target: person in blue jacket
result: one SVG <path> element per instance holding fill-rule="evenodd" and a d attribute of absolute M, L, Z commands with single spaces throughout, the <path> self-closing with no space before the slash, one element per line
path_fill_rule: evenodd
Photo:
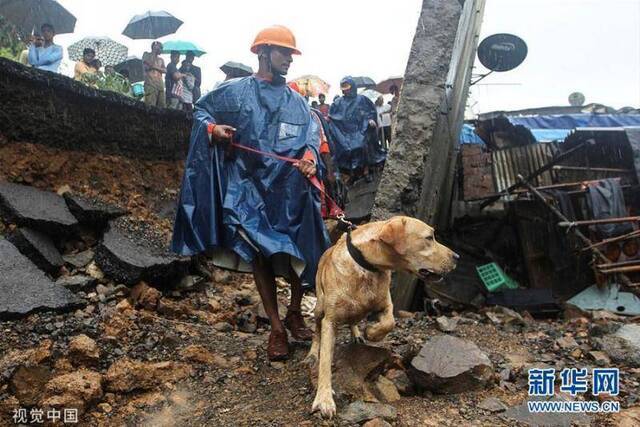
<path fill-rule="evenodd" d="M 377 138 L 376 129 L 377 111 L 372 101 L 365 96 L 357 94 L 357 88 L 352 77 L 348 76 L 341 80 L 340 85 L 343 95 L 335 100 L 329 109 L 330 127 L 331 133 L 335 142 L 334 159 L 339 170 L 354 179 L 362 175 L 368 175 L 369 168 L 383 163 L 386 159 L 386 153 L 381 146 Z"/>
<path fill-rule="evenodd" d="M 54 72 L 58 72 L 63 56 L 63 48 L 53 42 L 55 31 L 54 27 L 50 24 L 45 23 L 41 27 L 41 32 L 44 39 L 44 44 L 39 47 L 33 43 L 29 46 L 28 55 L 28 61 L 31 66 L 43 70 Z"/>
<path fill-rule="evenodd" d="M 306 179 L 316 174 L 319 142 L 317 123 L 311 119 L 309 108 L 303 97 L 286 86 L 285 79 L 294 54 L 299 54 L 292 31 L 279 25 L 261 30 L 250 50 L 258 55 L 259 69 L 257 75 L 226 81 L 195 104 L 193 127 L 171 247 L 177 254 L 192 255 L 206 252 L 217 266 L 243 272 L 252 272 L 267 315 L 272 323 L 267 352 L 270 360 L 279 360 L 288 358 L 287 328 L 297 340 L 310 340 L 313 332 L 305 326 L 300 309 L 304 282 L 314 286 L 318 260 L 328 247 L 328 236 L 320 213 L 320 194 Z M 278 316 L 275 276 L 285 277 L 291 285 L 291 300 L 284 322 Z M 291 163 L 232 146 L 232 142 L 250 148 L 299 160 Z"/>

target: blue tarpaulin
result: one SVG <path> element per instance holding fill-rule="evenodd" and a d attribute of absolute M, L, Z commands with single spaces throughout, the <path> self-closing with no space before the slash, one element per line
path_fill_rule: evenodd
<path fill-rule="evenodd" d="M 589 128 L 634 127 L 640 126 L 640 114 L 596 114 L 585 113 L 581 114 L 547 115 L 513 116 L 504 116 L 512 125 L 522 125 L 530 130 L 538 142 L 557 141 L 562 141 L 573 129 L 580 128 Z"/>
<path fill-rule="evenodd" d="M 464 124 L 460 133 L 459 142 L 461 144 L 484 144 L 484 142 L 475 132 L 475 127 L 470 124 Z"/>
<path fill-rule="evenodd" d="M 310 149 L 318 158 L 319 138 L 318 125 L 311 118 L 309 108 L 304 99 L 284 84 L 278 85 L 251 76 L 226 82 L 202 98 L 196 105 L 190 145 L 173 234 L 172 250 L 183 255 L 191 255 L 206 251 L 212 253 L 214 263 L 220 267 L 247 272 L 252 271 L 252 263 L 258 252 L 272 260 L 276 275 L 288 277 L 292 268 L 306 283 L 315 284 L 315 274 L 319 259 L 328 246 L 328 236 L 321 216 L 319 194 L 299 171 L 289 163 L 250 152 L 231 149 L 223 143 L 210 144 L 206 126 L 210 123 L 231 125 L 237 129 L 235 137 L 238 143 L 259 150 L 299 159 Z"/>

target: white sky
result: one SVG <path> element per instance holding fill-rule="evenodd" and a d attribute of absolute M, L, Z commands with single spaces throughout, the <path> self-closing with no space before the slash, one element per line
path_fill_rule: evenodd
<path fill-rule="evenodd" d="M 107 2 L 90 0 L 58 0 L 78 18 L 75 34 L 57 36 L 57 42 L 65 47 L 86 36 L 108 36 L 128 46 L 130 55 L 140 56 L 151 45 L 149 40 L 132 40 L 120 34 L 132 16 L 150 10 L 166 10 L 185 22 L 176 34 L 163 37 L 161 41 L 176 39 L 194 41 L 209 53 L 195 61 L 203 70 L 203 90 L 207 90 L 225 77 L 217 67 L 230 60 L 242 62 L 256 68 L 257 62 L 249 47 L 258 29 L 273 24 L 284 24 L 293 30 L 303 55 L 295 58 L 288 77 L 292 78 L 305 74 L 317 74 L 332 85 L 331 95 L 335 94 L 340 78 L 345 75 L 366 75 L 377 81 L 404 73 L 422 0 L 268 0 L 207 1 L 203 0 L 111 0 Z M 640 107 L 640 0 L 488 0 L 481 39 L 496 32 L 511 32 L 523 38 L 529 46 L 529 56 L 519 68 L 510 72 L 493 74 L 474 87 L 469 103 L 474 113 L 552 105 L 568 105 L 567 96 L 574 91 L 584 92 L 587 103 L 598 102 L 619 108 L 628 105 Z M 485 85 L 496 83 L 515 83 L 519 85 Z M 482 66 L 477 62 L 476 72 L 483 72 Z"/>

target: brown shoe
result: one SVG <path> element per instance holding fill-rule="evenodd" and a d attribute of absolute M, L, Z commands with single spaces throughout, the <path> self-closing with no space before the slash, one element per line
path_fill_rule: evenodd
<path fill-rule="evenodd" d="M 294 339 L 301 341 L 311 341 L 313 337 L 313 331 L 306 326 L 302 315 L 300 310 L 297 310 L 289 308 L 289 309 L 285 318 L 284 323 L 286 327 L 291 333 Z"/>
<path fill-rule="evenodd" d="M 288 341 L 286 330 L 278 331 L 272 330 L 269 336 L 267 350 L 268 359 L 271 361 L 276 361 L 287 360 L 289 356 L 289 352 Z"/>

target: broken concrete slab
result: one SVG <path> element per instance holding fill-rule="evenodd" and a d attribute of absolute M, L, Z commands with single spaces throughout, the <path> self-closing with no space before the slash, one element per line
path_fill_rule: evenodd
<path fill-rule="evenodd" d="M 126 211 L 115 206 L 108 204 L 96 199 L 91 199 L 78 195 L 67 192 L 63 196 L 66 203 L 70 211 L 78 220 L 81 224 L 98 228 L 105 228 L 110 220 L 115 219 L 126 214 Z"/>
<path fill-rule="evenodd" d="M 48 234 L 62 235 L 75 231 L 78 225 L 78 221 L 70 212 L 63 198 L 55 193 L 44 191 L 28 186 L 2 182 L 0 186 L 0 213 L 5 220 L 21 226 L 29 227 Z"/>
<path fill-rule="evenodd" d="M 483 352 L 473 343 L 448 335 L 439 335 L 428 340 L 424 345 L 417 356 L 411 361 L 411 368 L 408 373 L 416 385 L 420 387 L 436 393 L 448 394 L 480 389 L 486 386 L 493 374 L 492 364 L 487 355 Z"/>
<path fill-rule="evenodd" d="M 84 304 L 83 302 L 67 289 L 61 286 L 57 286 L 34 264 L 27 258 L 19 252 L 13 244 L 6 240 L 0 240 L 0 294 L 0 319 L 13 318 L 23 316 L 35 311 L 49 310 L 64 311 L 72 310 Z"/>
<path fill-rule="evenodd" d="M 75 275 L 73 276 L 69 276 L 61 277 L 56 281 L 56 285 L 62 286 L 68 289 L 73 292 L 83 291 L 88 289 L 92 287 L 97 283 L 96 279 L 90 276 L 82 275 Z"/>
<path fill-rule="evenodd" d="M 49 236 L 29 228 L 21 228 L 10 234 L 7 238 L 22 254 L 28 258 L 42 270 L 50 274 L 56 274 L 65 262 L 60 253 Z"/>
<path fill-rule="evenodd" d="M 340 418 L 349 423 L 358 424 L 362 422 L 376 418 L 381 418 L 388 421 L 394 421 L 397 417 L 397 411 L 393 406 L 386 404 L 357 401 L 347 406 L 347 408 L 340 414 Z"/>
<path fill-rule="evenodd" d="M 391 353 L 388 349 L 361 344 L 350 344 L 336 349 L 335 361 L 336 365 L 333 376 L 334 380 L 334 389 L 338 395 L 346 395 L 356 399 L 369 400 L 372 396 L 373 384 L 369 384 L 367 379 L 375 377 L 377 373 L 381 373 L 387 363 L 391 361 Z"/>
<path fill-rule="evenodd" d="M 143 281 L 156 285 L 166 285 L 175 282 L 188 272 L 189 259 L 166 254 L 157 254 L 156 250 L 137 243 L 112 225 L 109 230 L 104 234 L 102 242 L 97 247 L 95 261 L 102 271 L 108 276 L 120 282 L 130 285 Z"/>
<path fill-rule="evenodd" d="M 62 257 L 65 263 L 70 265 L 77 269 L 82 268 L 88 265 L 92 261 L 94 257 L 94 252 L 89 249 L 75 254 L 63 255 Z"/>
<path fill-rule="evenodd" d="M 451 332 L 455 331 L 456 328 L 458 323 L 458 319 L 446 317 L 447 316 L 440 316 L 436 318 L 437 325 L 439 330 L 443 332 Z"/>
<path fill-rule="evenodd" d="M 495 397 L 487 397 L 478 404 L 478 408 L 491 412 L 503 412 L 509 408 L 499 399 Z"/>

